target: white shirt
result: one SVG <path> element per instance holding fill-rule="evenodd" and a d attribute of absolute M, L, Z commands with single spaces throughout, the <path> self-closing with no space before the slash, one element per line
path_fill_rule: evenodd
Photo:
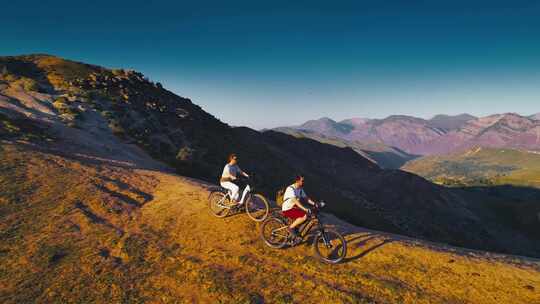
<path fill-rule="evenodd" d="M 238 175 L 238 174 L 242 172 L 238 165 L 234 165 L 226 164 L 223 170 L 222 177 L 222 178 L 226 178 L 235 179 Z"/>
<path fill-rule="evenodd" d="M 298 188 L 298 189 L 294 187 L 294 183 L 286 188 L 283 199 L 282 210 L 282 211 L 286 211 L 291 209 L 295 206 L 293 198 L 297 198 L 298 199 L 308 197 L 303 189 L 304 188 Z"/>

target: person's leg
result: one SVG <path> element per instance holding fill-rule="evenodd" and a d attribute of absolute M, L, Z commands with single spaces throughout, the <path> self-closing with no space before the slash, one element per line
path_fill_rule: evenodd
<path fill-rule="evenodd" d="M 239 189 L 240 189 L 238 185 L 234 183 L 231 182 L 232 186 L 231 185 L 232 198 L 234 202 L 238 202 L 239 196 Z"/>
<path fill-rule="evenodd" d="M 231 192 L 231 199 L 235 202 L 238 200 L 239 188 L 237 185 L 229 181 L 225 182 L 223 182 L 222 181 L 221 186 L 225 188 Z"/>
<path fill-rule="evenodd" d="M 289 227 L 292 229 L 294 229 L 300 225 L 304 222 L 306 221 L 307 217 L 307 215 L 305 215 L 302 217 L 296 218 L 293 222 Z"/>
<path fill-rule="evenodd" d="M 293 221 L 293 223 L 289 225 L 288 229 L 291 234 L 295 237 L 299 236 L 298 235 L 296 229 L 296 227 L 300 225 L 307 220 L 307 215 L 304 211 L 300 209 L 295 207 L 287 212 L 287 214 Z"/>

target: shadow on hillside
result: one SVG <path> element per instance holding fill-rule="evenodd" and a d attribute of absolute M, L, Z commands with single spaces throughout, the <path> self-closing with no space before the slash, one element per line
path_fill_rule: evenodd
<path fill-rule="evenodd" d="M 140 207 L 146 202 L 152 198 L 153 196 L 138 190 L 137 189 L 138 193 L 144 193 L 144 195 L 145 199 L 141 202 L 137 201 L 139 200 L 134 199 L 129 196 L 116 191 L 110 189 L 102 185 L 96 184 L 95 183 L 95 187 L 100 190 L 119 200 L 121 202 L 125 204 L 129 205 L 133 207 Z"/>
<path fill-rule="evenodd" d="M 52 146 L 58 144 L 56 143 L 51 144 L 43 142 L 11 141 L 18 146 L 22 147 L 26 150 L 49 154 L 78 162 L 85 165 L 94 167 L 104 165 L 128 169 L 139 169 L 172 173 L 175 171 L 149 158 L 148 156 L 148 161 L 126 160 L 122 157 L 119 157 L 111 152 L 111 155 L 106 155 L 103 153 L 95 151 L 84 150 L 84 148 L 64 143 L 61 150 Z"/>
<path fill-rule="evenodd" d="M 532 187 L 511 185 L 494 185 L 492 186 L 479 186 L 446 188 L 450 191 L 458 194 L 464 198 L 469 203 L 468 207 L 478 216 L 482 218 L 486 223 L 496 223 L 500 226 L 504 226 L 522 234 L 533 242 L 538 243 L 540 240 L 540 189 Z M 531 250 L 536 251 L 535 257 L 540 256 L 540 246 L 537 246 Z M 517 240 L 505 240 L 510 244 Z M 524 248 L 531 247 L 520 244 L 519 247 Z M 524 254 L 529 250 L 517 254 Z"/>
<path fill-rule="evenodd" d="M 375 160 L 381 168 L 386 169 L 398 169 L 402 167 L 407 162 L 415 159 L 421 157 L 418 155 L 409 154 L 396 148 L 395 149 L 402 153 L 403 157 L 395 153 L 383 151 L 384 152 L 372 151 L 364 150 L 364 152 L 368 154 L 371 158 Z"/>
<path fill-rule="evenodd" d="M 530 186 L 523 186 L 506 184 L 504 185 L 495 185 L 477 186 L 455 187 L 444 187 L 451 191 L 455 190 L 467 192 L 473 192 L 485 194 L 495 197 L 506 199 L 511 199 L 519 201 L 534 200 L 540 203 L 540 189 Z"/>
<path fill-rule="evenodd" d="M 124 190 L 132 194 L 134 194 L 137 199 L 132 198 L 129 196 L 116 191 L 110 189 L 105 186 L 97 184 L 95 186 L 104 192 L 109 194 L 114 197 L 119 199 L 125 203 L 129 205 L 135 206 L 139 207 L 152 200 L 154 197 L 150 194 L 133 187 L 128 184 L 121 181 L 112 179 L 106 176 L 101 175 L 100 178 L 105 181 L 111 183 L 115 184 L 119 189 Z"/>
<path fill-rule="evenodd" d="M 114 225 L 110 222 L 109 221 L 93 212 L 93 211 L 89 206 L 85 204 L 81 201 L 77 201 L 75 205 L 75 208 L 79 210 L 84 216 L 88 218 L 91 223 L 102 225 L 108 228 L 113 230 L 120 236 L 124 235 L 125 232 L 120 228 Z"/>
<path fill-rule="evenodd" d="M 345 263 L 353 261 L 361 258 L 365 256 L 371 252 L 383 246 L 396 240 L 390 236 L 382 236 L 382 235 L 369 232 L 362 233 L 358 233 L 346 235 L 345 238 L 347 242 L 347 249 L 348 253 L 346 258 L 342 261 Z"/>

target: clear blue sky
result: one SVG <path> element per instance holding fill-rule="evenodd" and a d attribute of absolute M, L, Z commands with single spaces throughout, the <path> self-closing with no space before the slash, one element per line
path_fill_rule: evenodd
<path fill-rule="evenodd" d="M 1 5 L 0 20 L 0 55 L 47 53 L 100 65 L 136 69 L 180 95 L 188 97 L 228 124 L 260 128 L 301 123 L 305 120 L 327 116 L 338 120 L 351 117 L 384 117 L 394 113 L 428 117 L 438 113 L 455 114 L 466 112 L 476 115 L 485 115 L 500 112 L 516 112 L 525 115 L 540 112 L 540 1 L 315 1 L 267 1 L 265 5 L 257 1 L 70 1 L 10 1 Z"/>

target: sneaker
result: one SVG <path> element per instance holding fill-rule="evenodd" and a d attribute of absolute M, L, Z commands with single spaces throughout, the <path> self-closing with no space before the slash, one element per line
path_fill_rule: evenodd
<path fill-rule="evenodd" d="M 232 202 L 231 203 L 231 208 L 232 210 L 236 210 L 240 209 L 243 204 L 242 204 L 238 202 L 234 201 Z"/>
<path fill-rule="evenodd" d="M 303 241 L 301 237 L 295 237 L 291 242 L 291 246 L 295 246 L 300 244 Z"/>
<path fill-rule="evenodd" d="M 291 228 L 289 227 L 287 228 L 292 239 L 297 238 L 298 236 L 296 229 L 297 228 Z"/>
<path fill-rule="evenodd" d="M 302 241 L 302 239 L 298 234 L 295 228 L 294 229 L 288 228 L 288 230 L 290 234 L 289 243 L 291 246 L 295 246 L 301 243 Z"/>

